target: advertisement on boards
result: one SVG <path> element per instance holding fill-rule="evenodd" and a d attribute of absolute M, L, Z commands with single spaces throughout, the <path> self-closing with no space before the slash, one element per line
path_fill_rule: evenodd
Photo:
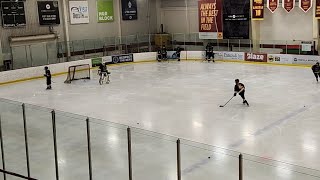
<path fill-rule="evenodd" d="M 292 55 L 286 54 L 268 54 L 268 61 L 269 63 L 284 64 L 292 64 L 293 60 L 293 59 Z"/>
<path fill-rule="evenodd" d="M 242 52 L 223 52 L 223 60 L 241 60 L 241 61 L 245 60 L 244 55 L 246 53 Z"/>
<path fill-rule="evenodd" d="M 199 38 L 202 39 L 223 39 L 223 29 L 222 24 L 223 26 L 222 17 L 222 0 L 199 0 L 198 3 L 198 8 L 199 28 Z"/>
<path fill-rule="evenodd" d="M 134 61 L 133 56 L 133 54 L 123 54 L 121 55 L 114 55 L 110 58 L 112 58 L 112 63 L 114 64 L 128 62 L 132 62 Z"/>
<path fill-rule="evenodd" d="M 89 14 L 88 1 L 69 1 L 69 5 L 70 21 L 71 24 L 82 24 L 89 23 Z"/>
<path fill-rule="evenodd" d="M 261 53 L 245 53 L 245 61 L 261 62 L 267 62 L 267 54 Z"/>
<path fill-rule="evenodd" d="M 316 56 L 304 55 L 292 55 L 293 59 L 293 64 L 315 64 L 316 62 L 320 62 L 320 56 Z"/>

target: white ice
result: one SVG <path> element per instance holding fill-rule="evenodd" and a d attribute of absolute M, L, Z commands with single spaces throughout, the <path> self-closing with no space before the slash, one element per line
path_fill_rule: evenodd
<path fill-rule="evenodd" d="M 81 80 L 64 85 L 65 75 L 53 77 L 53 90 L 45 91 L 45 79 L 36 80 L 1 86 L 0 91 L 0 97 L 12 100 L 91 117 L 107 121 L 124 124 L 125 126 L 112 130 L 106 125 L 100 125 L 98 119 L 93 128 L 98 137 L 93 139 L 95 154 L 100 156 L 94 158 L 96 168 L 101 165 L 104 169 L 94 171 L 95 179 L 127 179 L 126 138 L 126 126 L 132 126 L 148 130 L 229 149 L 244 153 L 263 157 L 260 159 L 245 155 L 247 159 L 253 159 L 268 163 L 269 159 L 273 159 L 320 170 L 320 96 L 320 83 L 316 82 L 310 68 L 263 65 L 258 64 L 225 63 L 221 62 L 209 63 L 192 61 L 184 62 L 129 64 L 109 67 L 111 73 L 111 84 L 99 85 L 97 71 L 92 71 L 92 79 L 85 81 Z M 149 179 L 175 179 L 175 152 L 175 138 L 169 138 L 164 136 L 164 140 L 153 138 L 152 133 L 147 135 L 135 133 L 136 153 L 134 157 L 134 175 L 138 180 Z M 182 159 L 183 179 L 209 179 L 214 176 L 221 180 L 225 175 L 229 179 L 237 179 L 237 154 L 229 151 L 214 153 L 191 146 L 191 142 L 186 141 L 182 148 Z M 60 144 L 61 151 L 59 156 L 62 169 L 62 176 L 69 180 L 72 174 L 65 169 L 77 169 L 80 163 L 87 163 L 85 142 L 85 121 L 80 122 L 64 119 L 58 133 L 66 133 L 63 138 L 70 137 Z M 287 179 L 309 179 L 293 170 L 298 167 L 289 167 L 283 168 L 275 162 L 273 166 L 264 166 L 263 164 L 245 161 L 245 173 L 246 179 Z M 237 77 L 246 87 L 246 97 L 251 107 L 244 106 L 241 99 L 238 95 L 224 108 L 218 107 L 228 101 L 233 94 L 234 81 Z M 50 111 L 43 110 L 47 124 L 38 126 L 49 130 L 47 134 L 51 133 L 50 124 Z M 82 136 L 83 147 L 77 147 L 76 141 L 73 148 L 68 146 L 68 141 L 72 141 L 72 137 L 78 138 Z M 78 178 L 87 176 L 87 169 L 82 170 L 73 170 L 79 174 Z M 80 126 L 84 131 L 74 132 L 69 126 Z M 42 148 L 37 143 L 41 138 L 34 137 L 37 141 L 33 142 L 37 151 Z M 79 148 L 79 154 L 73 153 L 74 157 L 67 159 L 73 155 L 68 153 L 75 148 Z M 39 115 L 40 111 L 34 114 L 27 111 L 27 116 Z M 157 162 L 155 166 L 147 165 L 153 160 Z M 205 159 L 212 154 L 212 160 Z M 54 172 L 47 168 L 50 172 L 53 177 Z M 57 116 L 64 116 L 63 111 Z M 47 152 L 53 152 L 48 147 Z M 48 141 L 52 141 L 49 134 Z M 68 164 L 68 160 L 75 163 Z M 102 170 L 110 168 L 115 170 Z M 43 173 L 41 177 L 47 176 Z M 115 178 L 104 178 L 110 176 Z M 307 176 L 311 179 L 316 178 Z"/>

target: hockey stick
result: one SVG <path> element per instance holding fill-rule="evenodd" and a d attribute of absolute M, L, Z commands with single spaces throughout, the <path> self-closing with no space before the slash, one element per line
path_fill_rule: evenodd
<path fill-rule="evenodd" d="M 227 105 L 235 96 L 231 96 L 233 97 L 223 105 L 218 106 L 220 107 L 223 107 Z"/>

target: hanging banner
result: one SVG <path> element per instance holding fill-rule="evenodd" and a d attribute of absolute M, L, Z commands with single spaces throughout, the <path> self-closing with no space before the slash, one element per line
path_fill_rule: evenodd
<path fill-rule="evenodd" d="M 283 0 L 282 2 L 282 6 L 287 12 L 288 13 L 292 10 L 294 9 L 295 5 L 295 0 Z"/>
<path fill-rule="evenodd" d="M 2 18 L 2 23 L 3 27 L 22 27 L 26 26 L 26 20 L 25 15 L 24 2 L 15 2 L 3 1 L 1 2 Z"/>
<path fill-rule="evenodd" d="M 306 13 L 310 8 L 311 10 L 312 4 L 312 0 L 299 0 L 299 7 Z"/>
<path fill-rule="evenodd" d="M 320 0 L 316 0 L 316 5 L 315 12 L 315 16 L 318 20 L 320 17 Z"/>
<path fill-rule="evenodd" d="M 37 2 L 38 6 L 38 10 L 39 20 L 40 25 L 56 25 L 60 24 L 59 9 L 58 5 L 58 1 L 39 1 Z"/>
<path fill-rule="evenodd" d="M 279 5 L 279 0 L 267 0 L 267 7 L 273 14 L 278 7 Z"/>
<path fill-rule="evenodd" d="M 199 29 L 199 38 L 202 39 L 221 39 L 223 38 L 222 17 L 222 0 L 200 0 L 198 1 L 198 5 Z"/>
<path fill-rule="evenodd" d="M 86 1 L 69 1 L 69 5 L 70 19 L 70 23 L 73 24 L 78 24 L 89 23 L 89 13 L 88 2 Z"/>
<path fill-rule="evenodd" d="M 112 22 L 114 21 L 114 13 L 113 4 L 113 0 L 98 0 L 97 3 L 98 17 L 98 21 L 99 23 Z"/>
<path fill-rule="evenodd" d="M 250 15 L 250 8 L 251 8 L 249 0 L 223 0 L 223 34 L 225 39 L 249 39 Z"/>
<path fill-rule="evenodd" d="M 122 7 L 122 19 L 125 20 L 136 20 L 137 18 L 137 4 L 136 0 L 123 0 L 121 1 Z"/>
<path fill-rule="evenodd" d="M 263 20 L 264 16 L 264 0 L 253 0 L 252 5 L 252 20 Z"/>

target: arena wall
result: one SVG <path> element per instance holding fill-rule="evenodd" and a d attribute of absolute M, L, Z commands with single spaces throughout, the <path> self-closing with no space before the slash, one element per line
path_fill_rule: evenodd
<path fill-rule="evenodd" d="M 273 64 L 297 65 L 301 66 L 301 65 L 309 67 L 317 62 L 320 62 L 320 57 L 318 56 L 299 55 L 283 54 L 275 54 L 253 53 L 237 52 L 219 51 L 215 51 L 215 59 L 218 61 L 228 61 L 230 62 L 235 61 L 242 62 L 246 61 L 253 62 L 259 62 Z M 27 68 L 8 71 L 0 72 L 0 84 L 6 84 L 21 81 L 29 80 L 38 78 L 42 78 L 44 73 L 44 66 L 39 66 L 37 67 L 33 67 Z M 68 71 L 68 67 L 74 65 L 84 64 L 88 64 L 92 67 L 92 60 L 90 59 L 61 63 L 48 65 L 53 75 L 59 75 L 64 74 Z M 181 51 L 181 60 L 201 60 L 205 58 L 205 51 Z M 137 53 L 133 54 L 134 62 L 139 62 L 156 61 L 157 56 L 157 52 L 149 52 L 145 53 Z M 111 59 L 110 55 L 109 56 L 101 57 L 107 59 L 107 58 Z M 248 57 L 254 58 L 248 61 Z"/>
<path fill-rule="evenodd" d="M 288 14 L 280 5 L 277 10 L 272 14 L 265 6 L 264 11 L 264 20 L 260 21 L 260 29 L 259 27 L 261 41 L 279 44 L 285 44 L 285 41 L 302 40 L 313 40 L 318 37 L 313 37 L 314 33 L 318 34 L 318 29 L 314 27 L 313 20 L 313 16 L 314 6 L 306 13 L 305 13 L 298 7 L 298 3 L 296 3 L 296 7 Z M 174 1 L 170 0 L 162 0 L 161 9 L 160 14 L 158 14 L 160 20 L 159 24 L 164 24 L 165 31 L 169 33 L 190 33 L 199 31 L 198 25 L 199 21 L 198 16 L 198 8 L 197 1 L 187 0 L 178 0 Z"/>

